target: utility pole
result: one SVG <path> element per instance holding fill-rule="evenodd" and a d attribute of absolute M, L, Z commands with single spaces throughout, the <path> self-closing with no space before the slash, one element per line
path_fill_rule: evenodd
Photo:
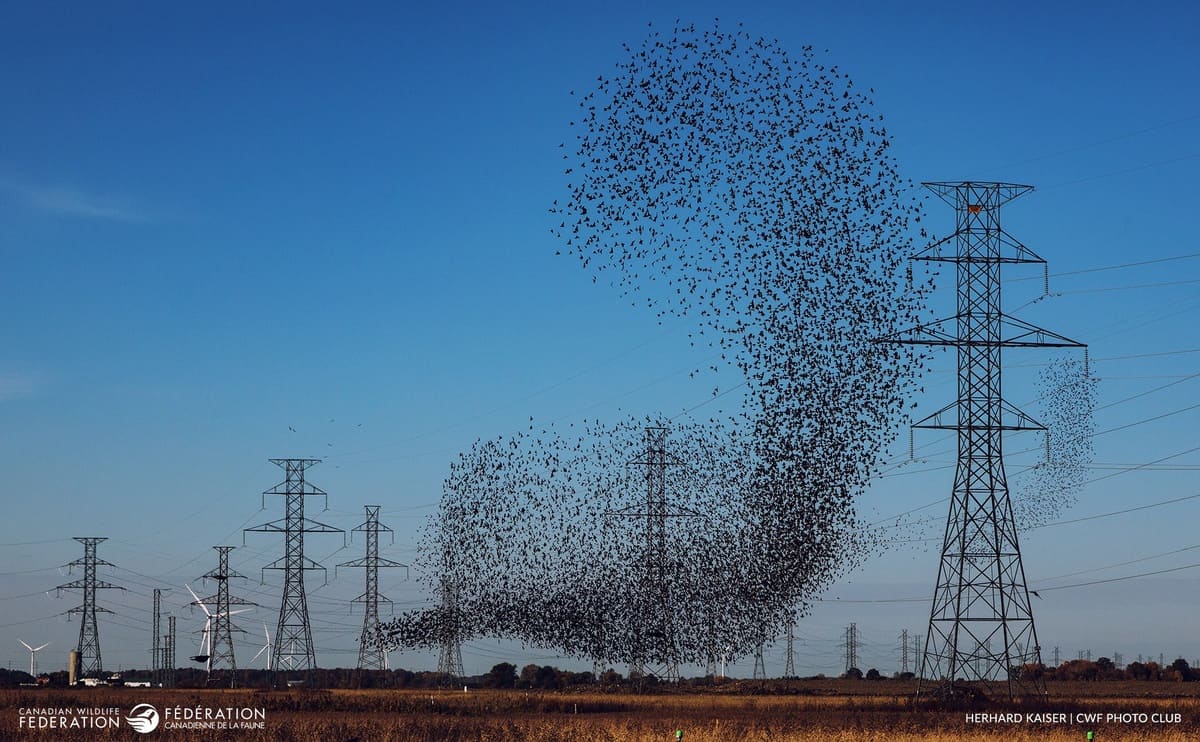
<path fill-rule="evenodd" d="M 358 669 L 389 670 L 388 656 L 379 629 L 379 601 L 391 604 L 391 600 L 379 594 L 378 571 L 380 567 L 402 567 L 408 570 L 407 565 L 379 556 L 379 532 L 385 531 L 392 535 L 393 530 L 379 522 L 380 506 L 366 505 L 366 522 L 351 531 L 366 533 L 365 556 L 360 559 L 342 563 L 336 567 L 364 567 L 366 574 L 366 590 L 351 602 L 364 604 L 364 622 L 359 644 Z"/>
<path fill-rule="evenodd" d="M 84 547 L 84 556 L 65 565 L 70 569 L 78 566 L 83 568 L 83 578 L 58 586 L 55 590 L 76 589 L 82 590 L 83 600 L 81 605 L 69 610 L 68 614 L 81 613 L 80 631 L 77 646 L 77 660 L 76 677 L 81 678 L 98 676 L 103 672 L 97 618 L 97 613 L 113 613 L 96 605 L 96 589 L 126 589 L 98 579 L 97 566 L 115 566 L 108 562 L 97 558 L 97 545 L 107 537 L 75 537 Z"/>
<path fill-rule="evenodd" d="M 1044 260 L 1001 229 L 1000 207 L 1033 189 L 1029 186 L 999 182 L 929 182 L 923 184 L 956 210 L 956 231 L 926 248 L 913 259 L 954 263 L 957 275 L 957 314 L 911 329 L 888 339 L 893 342 L 957 348 L 959 399 L 915 424 L 915 428 L 953 430 L 957 433 L 958 461 L 928 630 L 922 676 L 943 680 L 951 694 L 958 681 L 980 681 L 986 686 L 1002 684 L 1010 699 L 1022 693 L 1045 694 L 1044 679 L 1026 677 L 1013 669 L 1042 662 L 1003 461 L 1003 434 L 1011 431 L 1046 430 L 1042 425 L 1003 399 L 1001 389 L 1001 353 L 1003 348 L 1066 347 L 1084 348 L 1083 344 L 1004 314 L 1001 303 L 1001 266 L 1007 264 L 1043 264 Z M 981 663 L 971 662 L 976 647 L 994 637 L 1004 646 Z"/>
<path fill-rule="evenodd" d="M 207 668 L 206 686 L 226 685 L 232 689 L 236 684 L 236 663 L 231 632 L 246 632 L 233 624 L 231 618 L 232 614 L 240 611 L 231 611 L 232 606 L 252 606 L 257 604 L 238 598 L 230 597 L 229 580 L 235 578 L 245 579 L 244 575 L 230 569 L 228 565 L 228 556 L 235 546 L 213 546 L 218 552 L 218 567 L 203 575 L 203 579 L 217 581 L 217 591 L 215 595 L 196 600 L 192 604 L 201 606 L 209 616 L 210 650 L 206 664 Z M 228 670 L 228 682 L 222 676 L 222 670 Z M 215 606 L 215 612 L 208 611 L 208 606 Z"/>
<path fill-rule="evenodd" d="M 324 567 L 304 555 L 304 534 L 309 533 L 345 533 L 340 529 L 306 518 L 304 512 L 305 497 L 320 496 L 325 498 L 327 509 L 327 493 L 307 482 L 305 478 L 305 470 L 321 462 L 316 459 L 268 459 L 286 472 L 284 481 L 265 491 L 263 497 L 267 495 L 281 495 L 285 497 L 285 517 L 244 531 L 245 532 L 284 533 L 285 556 L 262 568 L 284 571 L 284 584 L 271 664 L 271 671 L 308 671 L 316 667 L 315 653 L 308 613 L 304 577 L 305 572 L 316 570 L 325 571 Z"/>

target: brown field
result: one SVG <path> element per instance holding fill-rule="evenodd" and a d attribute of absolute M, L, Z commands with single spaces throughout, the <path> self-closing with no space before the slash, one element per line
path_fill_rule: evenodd
<path fill-rule="evenodd" d="M 596 692 L 480 691 L 298 691 L 117 689 L 39 690 L 0 690 L 0 739 L 108 740 L 153 739 L 307 740 L 376 742 L 511 741 L 670 741 L 681 728 L 686 742 L 843 742 L 869 740 L 950 742 L 956 740 L 1086 740 L 1086 731 L 1094 731 L 1096 740 L 1164 740 L 1171 742 L 1200 739 L 1200 683 L 1097 682 L 1051 684 L 1049 701 L 1036 704 L 977 704 L 974 708 L 953 710 L 912 702 L 912 683 L 818 680 L 762 685 L 737 682 L 707 693 L 640 695 Z M 26 730 L 19 727 L 20 708 L 119 708 L 122 716 L 136 703 L 153 703 L 158 709 L 248 707 L 265 709 L 264 730 L 202 730 L 160 729 L 142 737 L 125 725 L 101 730 Z M 1037 723 L 1026 720 L 1024 714 L 1039 713 L 1134 713 L 1180 715 L 1180 723 L 1101 721 L 1097 723 Z M 1021 722 L 967 723 L 967 713 L 1022 713 Z"/>

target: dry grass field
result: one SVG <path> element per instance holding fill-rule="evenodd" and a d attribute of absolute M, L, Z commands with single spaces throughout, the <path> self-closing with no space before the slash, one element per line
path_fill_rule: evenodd
<path fill-rule="evenodd" d="M 952 742 L 958 740 L 1086 740 L 1086 732 L 1094 731 L 1096 740 L 1163 740 L 1173 742 L 1200 738 L 1200 683 L 1061 683 L 1050 686 L 1051 700 L 1037 704 L 987 705 L 952 710 L 912 702 L 911 684 L 888 681 L 869 683 L 828 680 L 761 686 L 734 684 L 710 693 L 639 695 L 595 692 L 479 691 L 219 691 L 140 689 L 21 690 L 0 692 L 0 739 L 107 740 L 154 739 L 302 740 L 378 742 L 516 742 L 670 741 L 683 729 L 685 742 L 844 742 L 868 740 Z M 158 730 L 138 736 L 125 722 L 102 729 L 21 729 L 21 709 L 118 708 L 122 717 L 137 703 L 154 703 L 164 721 Z M 173 709 L 177 721 L 184 710 L 231 708 L 261 708 L 265 716 L 260 729 L 168 729 L 167 709 Z M 1146 714 L 1146 721 L 1061 721 L 1078 713 Z M 1019 722 L 968 722 L 968 713 L 1019 713 Z M 1064 714 L 1048 723 L 1027 718 L 1027 714 Z"/>

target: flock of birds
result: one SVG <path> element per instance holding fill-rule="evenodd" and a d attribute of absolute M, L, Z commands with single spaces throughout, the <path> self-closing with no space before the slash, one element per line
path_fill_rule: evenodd
<path fill-rule="evenodd" d="M 1056 519 L 1073 505 L 1088 476 L 1088 466 L 1093 460 L 1094 416 L 1098 379 L 1089 373 L 1084 362 L 1062 357 L 1042 368 L 1038 379 L 1041 421 L 1046 430 L 1045 458 L 1031 469 L 1030 473 L 1013 492 L 1014 514 L 1019 530 L 1040 527 Z"/>
<path fill-rule="evenodd" d="M 889 153 L 889 137 L 868 96 L 808 47 L 793 58 L 778 43 L 737 31 L 678 24 L 670 36 L 655 32 L 580 100 L 574 153 L 565 154 L 569 196 L 551 208 L 564 251 L 594 276 L 657 314 L 694 322 L 693 342 L 715 347 L 746 379 L 743 403 L 733 415 L 705 420 L 660 415 L 531 428 L 513 436 L 479 441 L 452 464 L 438 512 L 420 548 L 437 604 L 400 615 L 382 629 L 391 646 L 433 647 L 478 636 L 503 637 L 606 663 L 708 662 L 714 655 L 745 656 L 781 630 L 795 612 L 863 558 L 874 544 L 855 511 L 855 499 L 879 470 L 883 451 L 903 420 L 926 359 L 918 347 L 878 341 L 923 321 L 932 278 L 913 275 L 909 263 L 922 212 L 918 194 Z M 651 431 L 661 427 L 668 436 L 655 458 Z"/>

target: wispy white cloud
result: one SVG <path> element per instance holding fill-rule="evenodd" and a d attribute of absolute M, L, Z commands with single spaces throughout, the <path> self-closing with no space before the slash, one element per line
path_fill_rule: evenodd
<path fill-rule="evenodd" d="M 14 195 L 26 205 L 40 211 L 79 218 L 97 219 L 113 221 L 134 222 L 148 221 L 151 217 L 148 213 L 121 199 L 86 192 L 71 186 L 32 185 L 24 183 L 2 182 L 0 186 Z"/>
<path fill-rule="evenodd" d="M 38 379 L 31 375 L 26 375 L 15 373 L 0 372 L 0 402 L 28 396 L 34 393 L 39 385 Z"/>

